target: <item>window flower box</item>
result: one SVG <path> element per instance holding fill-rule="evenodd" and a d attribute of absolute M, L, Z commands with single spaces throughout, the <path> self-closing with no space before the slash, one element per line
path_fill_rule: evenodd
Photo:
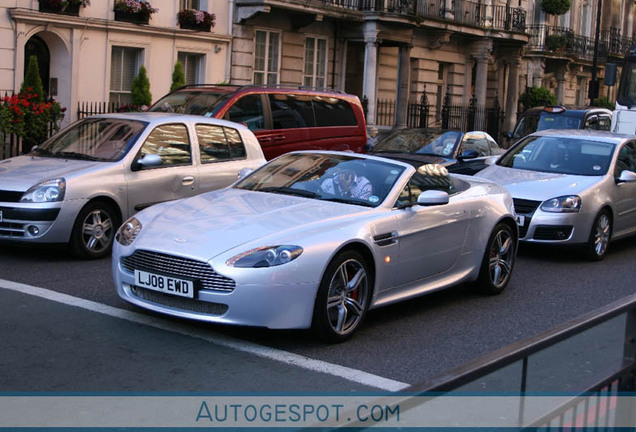
<path fill-rule="evenodd" d="M 39 11 L 42 12 L 79 16 L 79 12 L 80 8 L 89 5 L 89 0 L 39 0 Z"/>
<path fill-rule="evenodd" d="M 137 24 L 148 24 L 152 14 L 158 12 L 158 9 L 151 6 L 149 2 L 142 0 L 116 0 L 114 8 L 115 16 L 115 20 Z"/>
<path fill-rule="evenodd" d="M 215 23 L 215 15 L 211 13 L 204 11 L 192 9 L 184 9 L 178 13 L 177 18 L 179 25 L 181 29 L 188 29 L 192 30 L 205 31 L 209 32 Z"/>

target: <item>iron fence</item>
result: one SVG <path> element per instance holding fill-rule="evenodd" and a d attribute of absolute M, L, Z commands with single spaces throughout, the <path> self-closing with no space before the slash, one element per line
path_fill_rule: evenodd
<path fill-rule="evenodd" d="M 125 105 L 113 102 L 79 102 L 77 112 L 77 118 L 81 119 L 88 116 L 100 114 L 120 112 Z"/>

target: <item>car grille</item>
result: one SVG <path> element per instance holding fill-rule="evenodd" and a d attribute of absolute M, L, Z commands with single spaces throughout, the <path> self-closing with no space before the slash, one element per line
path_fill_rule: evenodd
<path fill-rule="evenodd" d="M 534 212 L 542 202 L 538 201 L 529 200 L 521 199 L 513 199 L 515 211 L 519 214 L 529 214 Z"/>
<path fill-rule="evenodd" d="M 0 202 L 19 202 L 21 198 L 24 194 L 24 192 L 10 191 L 4 190 L 0 190 Z"/>
<path fill-rule="evenodd" d="M 521 214 L 525 216 L 525 222 L 523 226 L 519 226 L 519 238 L 521 239 L 525 238 L 531 221 L 531 217 L 541 203 L 540 201 L 527 200 L 521 199 L 513 199 L 514 206 L 516 214 Z"/>
<path fill-rule="evenodd" d="M 214 271 L 210 265 L 206 262 L 165 254 L 142 250 L 137 250 L 132 255 L 121 258 L 121 263 L 124 268 L 131 273 L 138 270 L 170 276 L 179 277 L 192 280 L 196 280 L 200 282 L 199 288 L 204 289 L 231 292 L 235 289 L 236 285 L 234 280 L 220 275 Z"/>
<path fill-rule="evenodd" d="M 176 309 L 183 310 L 210 315 L 223 315 L 228 309 L 228 305 L 219 303 L 208 302 L 175 296 L 173 295 L 161 293 L 135 286 L 132 286 L 132 293 L 137 297 L 146 301 Z"/>
<path fill-rule="evenodd" d="M 6 222 L 0 222 L 0 236 L 17 237 L 26 237 L 26 231 L 24 225 L 20 223 Z"/>
<path fill-rule="evenodd" d="M 540 226 L 542 225 L 536 227 L 533 238 L 537 240 L 564 240 L 568 239 L 571 235 L 574 226 Z"/>

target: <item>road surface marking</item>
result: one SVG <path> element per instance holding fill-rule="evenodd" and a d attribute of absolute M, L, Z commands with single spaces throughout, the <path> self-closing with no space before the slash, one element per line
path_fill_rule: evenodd
<path fill-rule="evenodd" d="M 157 317 L 149 316 L 127 310 L 114 307 L 42 288 L 0 279 L 0 288 L 35 296 L 67 305 L 76 307 L 132 322 L 142 324 L 163 330 L 198 338 L 221 346 L 316 372 L 332 375 L 346 380 L 387 391 L 399 391 L 408 388 L 409 384 L 389 379 L 354 369 L 318 360 L 218 334 L 208 330 L 199 330 L 188 325 L 171 322 L 169 323 Z"/>

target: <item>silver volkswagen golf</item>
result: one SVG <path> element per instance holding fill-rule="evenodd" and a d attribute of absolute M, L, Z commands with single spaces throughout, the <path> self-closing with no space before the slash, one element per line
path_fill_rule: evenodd
<path fill-rule="evenodd" d="M 69 243 L 74 253 L 83 258 L 98 258 L 109 254 L 115 233 L 121 222 L 140 210 L 154 204 L 190 196 L 227 186 L 237 180 L 239 172 L 244 168 L 253 169 L 265 163 L 260 145 L 251 131 L 239 124 L 205 117 L 157 113 L 127 113 L 96 116 L 81 120 L 62 131 L 28 154 L 0 161 L 0 240 L 28 243 Z"/>
<path fill-rule="evenodd" d="M 518 142 L 494 164 L 481 171 L 475 175 L 500 183 L 509 190 L 514 200 L 521 242 L 581 245 L 589 260 L 601 260 L 606 253 L 610 241 L 636 233 L 636 137 L 596 131 L 560 130 L 547 130 L 532 134 Z"/>

